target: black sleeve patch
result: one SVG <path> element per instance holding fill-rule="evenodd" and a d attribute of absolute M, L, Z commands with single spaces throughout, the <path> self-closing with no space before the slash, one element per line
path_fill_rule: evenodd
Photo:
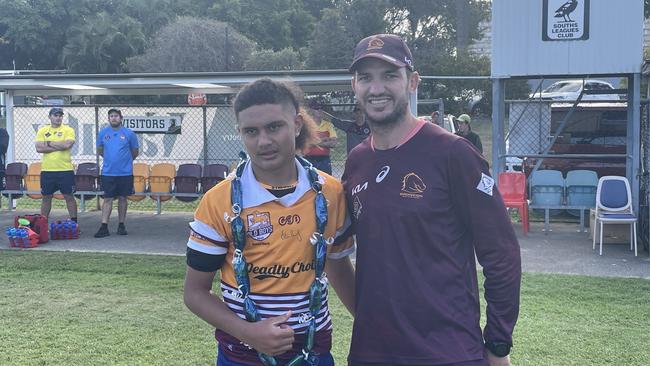
<path fill-rule="evenodd" d="M 187 265 L 194 269 L 198 271 L 205 272 L 215 272 L 221 268 L 225 260 L 226 255 L 213 255 L 200 252 L 188 247 L 186 253 L 186 261 Z"/>

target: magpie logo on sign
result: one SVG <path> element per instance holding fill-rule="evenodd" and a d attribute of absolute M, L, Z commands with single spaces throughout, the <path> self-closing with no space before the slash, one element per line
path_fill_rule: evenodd
<path fill-rule="evenodd" d="M 560 41 L 583 40 L 589 39 L 589 0 L 543 0 L 543 18 L 542 27 L 543 25 L 542 35 L 543 41 Z"/>

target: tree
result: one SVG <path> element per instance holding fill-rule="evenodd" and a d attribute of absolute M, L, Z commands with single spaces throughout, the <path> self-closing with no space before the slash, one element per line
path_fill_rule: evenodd
<path fill-rule="evenodd" d="M 229 24 L 246 36 L 254 40 L 263 48 L 278 51 L 288 47 L 298 49 L 307 45 L 316 18 L 303 8 L 303 2 L 298 0 L 221 0 L 214 3 L 209 12 L 212 17 Z"/>
<path fill-rule="evenodd" d="M 290 48 L 286 48 L 277 52 L 270 50 L 254 51 L 246 62 L 245 67 L 246 70 L 255 71 L 283 71 L 304 69 L 304 64 L 301 60 L 299 53 Z"/>
<path fill-rule="evenodd" d="M 65 31 L 84 9 L 69 9 L 65 7 L 58 6 L 55 0 L 16 1 L 10 0 L 0 0 L 0 39 L 3 46 L 0 55 L 0 68 L 13 68 L 14 61 L 16 69 L 28 69 L 32 68 L 45 69 L 54 69 L 61 67 L 59 54 L 65 43 Z"/>
<path fill-rule="evenodd" d="M 354 42 L 373 34 L 384 33 L 388 30 L 388 23 L 386 19 L 386 12 L 390 4 L 388 0 L 358 0 L 350 1 L 349 0 L 341 3 L 338 8 L 342 15 L 345 23 L 345 27 Z"/>
<path fill-rule="evenodd" d="M 117 73 L 125 71 L 126 58 L 142 52 L 146 40 L 139 22 L 128 16 L 118 18 L 105 12 L 101 12 L 89 18 L 87 22 L 76 25 L 70 29 L 67 43 L 62 52 L 63 63 L 69 71 L 79 73 Z"/>
<path fill-rule="evenodd" d="M 312 40 L 308 49 L 307 63 L 310 69 L 344 69 L 348 67 L 350 63 L 353 49 L 357 40 L 353 39 L 346 28 L 341 12 L 334 9 L 325 9 L 322 13 L 322 18 L 317 24 L 312 36 Z"/>
<path fill-rule="evenodd" d="M 142 55 L 129 58 L 127 62 L 128 68 L 131 72 L 205 72 L 236 71 L 243 70 L 245 62 L 255 47 L 255 43 L 235 30 L 226 23 L 210 20 L 187 17 L 182 17 L 174 22 L 162 28 L 153 40 L 152 46 Z"/>

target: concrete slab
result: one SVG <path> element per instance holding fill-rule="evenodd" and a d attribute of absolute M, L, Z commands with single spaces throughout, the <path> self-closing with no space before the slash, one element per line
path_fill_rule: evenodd
<path fill-rule="evenodd" d="M 128 235 L 124 236 L 116 234 L 117 226 L 116 210 L 115 208 L 109 226 L 110 236 L 102 238 L 94 238 L 93 236 L 100 226 L 101 220 L 101 211 L 89 211 L 79 214 L 78 221 L 81 232 L 79 239 L 71 240 L 52 240 L 35 248 L 25 250 L 71 251 L 165 255 L 185 255 L 186 245 L 189 234 L 189 223 L 193 217 L 192 213 L 165 212 L 160 215 L 150 212 L 128 212 L 126 224 Z M 20 214 L 33 214 L 35 211 L 16 211 L 0 210 L 0 228 L 4 229 L 12 225 L 14 216 Z M 67 219 L 67 212 L 62 210 L 52 210 L 51 220 Z M 8 242 L 3 231 L 0 248 L 8 248 Z"/>
<path fill-rule="evenodd" d="M 515 225 L 521 248 L 523 271 L 528 272 L 537 272 L 571 274 L 594 276 L 650 278 L 650 259 L 640 243 L 639 256 L 635 257 L 629 249 L 629 244 L 605 244 L 602 256 L 598 255 L 598 250 L 592 250 L 592 242 L 587 232 L 578 232 L 578 224 L 551 223 L 552 233 L 543 233 L 543 222 L 533 222 L 528 236 L 523 236 L 520 223 Z M 148 254 L 159 255 L 184 255 L 189 231 L 188 223 L 192 220 L 192 213 L 165 212 L 160 215 L 150 212 L 128 212 L 126 225 L 129 235 L 121 236 L 116 234 L 117 223 L 114 212 L 109 228 L 111 236 L 97 239 L 92 236 L 99 227 L 101 219 L 99 210 L 79 214 L 79 222 L 82 232 L 78 240 L 56 240 L 29 250 L 68 251 Z M 0 210 L 0 228 L 5 228 L 11 225 L 15 215 L 35 212 Z M 64 210 L 53 210 L 51 217 L 55 219 L 67 218 Z M 10 250 L 3 233 L 0 248 Z"/>
<path fill-rule="evenodd" d="M 641 242 L 636 243 L 639 247 L 638 257 L 634 257 L 634 252 L 629 250 L 629 242 L 618 244 L 603 244 L 603 256 L 598 255 L 598 242 L 595 250 L 592 250 L 592 240 L 587 232 L 578 232 L 578 224 L 556 223 L 551 223 L 551 232 L 543 233 L 543 222 L 531 223 L 531 231 L 528 236 L 524 237 L 521 231 L 521 225 L 516 225 L 517 234 L 520 242 L 522 259 L 522 267 L 525 272 L 541 272 L 613 277 L 634 277 L 650 279 L 650 258 L 644 250 Z M 606 227 L 604 232 L 608 232 Z"/>

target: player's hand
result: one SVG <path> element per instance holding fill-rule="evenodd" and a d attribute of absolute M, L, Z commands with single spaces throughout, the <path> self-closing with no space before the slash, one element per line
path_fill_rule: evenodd
<path fill-rule="evenodd" d="M 272 356 L 276 356 L 281 354 L 290 350 L 294 341 L 294 332 L 292 328 L 286 324 L 287 320 L 292 316 L 290 311 L 282 315 L 270 318 L 257 322 L 249 324 L 246 335 L 242 340 L 257 351 Z"/>
<path fill-rule="evenodd" d="M 486 348 L 485 352 L 488 362 L 490 366 L 508 366 L 512 365 L 510 363 L 509 356 L 502 357 L 498 357 L 493 354 L 488 350 Z"/>

